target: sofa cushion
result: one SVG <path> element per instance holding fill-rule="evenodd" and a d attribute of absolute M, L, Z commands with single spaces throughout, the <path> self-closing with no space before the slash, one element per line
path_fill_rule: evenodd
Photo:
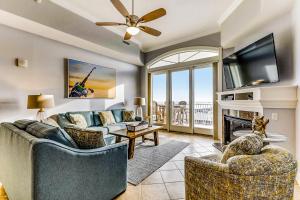
<path fill-rule="evenodd" d="M 114 124 L 108 125 L 106 127 L 108 128 L 108 132 L 112 132 L 124 129 L 126 129 L 126 124 L 124 123 L 118 123 Z"/>
<path fill-rule="evenodd" d="M 258 154 L 260 153 L 262 148 L 263 148 L 263 139 L 259 136 L 255 134 L 247 134 L 249 135 L 242 136 L 236 139 L 229 144 L 225 150 L 222 157 L 221 162 L 222 163 L 226 163 L 229 158 L 239 155 L 253 155 Z"/>
<path fill-rule="evenodd" d="M 116 123 L 123 122 L 123 116 L 122 112 L 126 109 L 114 109 L 113 108 L 112 113 L 115 119 Z"/>
<path fill-rule="evenodd" d="M 108 134 L 108 128 L 100 126 L 92 126 L 94 127 L 90 127 L 86 128 L 86 130 L 97 131 L 102 131 L 104 135 Z"/>
<path fill-rule="evenodd" d="M 125 110 L 121 113 L 123 113 L 123 121 L 126 122 L 130 122 L 135 121 L 135 115 L 134 111 L 125 111 Z"/>
<path fill-rule="evenodd" d="M 115 143 L 115 136 L 108 133 L 108 129 L 107 127 L 95 126 L 93 127 L 88 127 L 87 130 L 102 131 L 103 133 L 103 135 L 105 142 L 106 145 L 110 145 Z"/>
<path fill-rule="evenodd" d="M 76 143 L 80 149 L 90 149 L 97 148 L 105 146 L 105 143 L 102 131 L 98 131 L 83 129 L 78 128 L 74 127 L 67 127 L 65 128 L 68 133 L 73 139 Z"/>
<path fill-rule="evenodd" d="M 60 143 L 73 148 L 77 148 L 77 146 L 75 142 L 73 140 L 63 129 L 56 127 L 43 123 L 39 122 L 35 122 L 27 126 L 26 131 L 27 132 L 36 137 L 39 138 L 49 139 Z"/>
<path fill-rule="evenodd" d="M 60 127 L 64 129 L 64 128 L 68 126 L 72 126 L 73 125 L 70 120 L 69 120 L 65 114 L 61 113 L 62 114 L 58 114 L 57 121 Z"/>
<path fill-rule="evenodd" d="M 13 125 L 17 127 L 22 130 L 26 130 L 27 126 L 38 121 L 34 120 L 31 120 L 25 119 L 23 120 L 18 120 L 13 123 Z"/>
<path fill-rule="evenodd" d="M 87 121 L 86 120 L 83 115 L 79 114 L 69 114 L 69 117 L 70 121 L 78 127 L 83 129 L 88 127 Z"/>
<path fill-rule="evenodd" d="M 111 111 L 103 111 L 99 112 L 99 115 L 103 126 L 106 126 L 111 124 L 115 124 L 116 122 L 113 115 Z"/>
<path fill-rule="evenodd" d="M 85 119 L 88 127 L 93 126 L 95 126 L 93 112 L 91 111 L 78 111 L 76 112 L 67 112 L 66 114 L 67 118 L 71 121 L 70 116 L 72 114 L 78 114 L 82 115 Z"/>

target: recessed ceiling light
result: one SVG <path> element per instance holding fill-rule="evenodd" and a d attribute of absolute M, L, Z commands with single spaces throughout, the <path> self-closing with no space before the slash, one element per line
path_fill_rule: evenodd
<path fill-rule="evenodd" d="M 42 3 L 42 0 L 33 0 L 37 3 Z"/>

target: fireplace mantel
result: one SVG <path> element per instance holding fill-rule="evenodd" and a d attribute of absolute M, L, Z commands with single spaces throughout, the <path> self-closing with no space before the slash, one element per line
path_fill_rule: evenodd
<path fill-rule="evenodd" d="M 297 105 L 297 86 L 274 86 L 272 87 L 260 87 L 243 89 L 230 91 L 220 92 L 218 94 L 218 99 L 217 101 L 221 108 L 222 109 L 240 110 L 247 111 L 263 113 L 263 109 L 269 108 L 286 109 L 295 109 Z"/>

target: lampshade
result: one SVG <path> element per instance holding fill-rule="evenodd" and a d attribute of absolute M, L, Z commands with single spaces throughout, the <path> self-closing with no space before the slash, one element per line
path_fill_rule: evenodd
<path fill-rule="evenodd" d="M 39 109 L 50 108 L 54 107 L 54 96 L 52 95 L 45 95 L 39 94 L 41 95 L 28 95 L 27 108 L 30 109 Z"/>
<path fill-rule="evenodd" d="M 138 106 L 142 106 L 146 105 L 145 98 L 139 97 L 135 97 L 134 100 L 134 105 Z"/>

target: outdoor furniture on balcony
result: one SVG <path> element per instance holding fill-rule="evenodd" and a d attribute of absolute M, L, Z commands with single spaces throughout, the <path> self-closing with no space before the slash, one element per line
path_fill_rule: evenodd
<path fill-rule="evenodd" d="M 165 123 L 166 107 L 167 106 L 159 104 L 155 101 L 154 100 L 152 106 L 152 110 L 153 120 L 157 123 Z"/>
<path fill-rule="evenodd" d="M 197 128 L 201 128 L 212 129 L 213 123 L 213 106 L 212 102 L 197 102 L 194 106 L 194 126 Z M 177 104 L 173 103 L 172 108 L 172 110 L 171 121 L 173 125 L 177 125 L 188 126 L 189 124 L 189 106 L 186 101 L 182 101 Z M 153 119 L 154 123 L 166 123 L 166 105 L 162 104 L 158 104 L 157 102 L 153 101 Z"/>

